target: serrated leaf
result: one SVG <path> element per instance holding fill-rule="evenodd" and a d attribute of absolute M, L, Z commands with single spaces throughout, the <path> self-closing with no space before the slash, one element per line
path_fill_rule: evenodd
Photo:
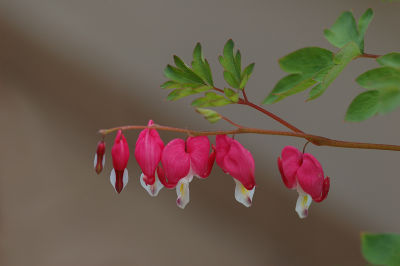
<path fill-rule="evenodd" d="M 280 80 L 278 82 L 268 96 L 264 99 L 263 104 L 271 104 L 277 102 L 281 100 L 286 97 L 281 98 L 279 95 L 289 90 L 304 79 L 304 77 L 300 74 L 291 74 L 289 75 L 284 77 Z"/>
<path fill-rule="evenodd" d="M 392 88 L 388 88 L 384 89 L 379 89 L 380 95 L 380 104 L 379 113 L 381 114 L 385 114 L 390 112 L 394 110 L 398 107 L 400 106 L 400 89 Z"/>
<path fill-rule="evenodd" d="M 347 11 L 342 13 L 330 29 L 324 30 L 324 35 L 327 40 L 334 46 L 340 48 L 344 47 L 348 42 L 352 41 L 359 44 L 359 36 L 355 19 L 352 13 Z"/>
<path fill-rule="evenodd" d="M 316 73 L 322 69 L 333 64 L 333 53 L 330 51 L 322 48 L 316 47 L 306 47 L 293 52 L 287 55 L 279 60 L 280 67 L 285 71 L 289 73 L 302 73 L 312 75 Z"/>
<path fill-rule="evenodd" d="M 309 78 L 307 79 L 306 79 L 297 84 L 289 90 L 286 91 L 286 92 L 279 94 L 277 94 L 281 97 L 287 97 L 301 92 L 309 88 L 317 83 L 318 82 L 310 78 Z"/>
<path fill-rule="evenodd" d="M 371 117 L 377 113 L 379 109 L 380 95 L 379 90 L 369 90 L 358 95 L 351 103 L 347 111 L 345 119 L 348 121 L 356 122 L 365 120 Z"/>
<path fill-rule="evenodd" d="M 379 64 L 383 66 L 387 66 L 396 68 L 400 68 L 400 53 L 393 52 L 382 56 L 376 59 L 376 60 Z"/>
<path fill-rule="evenodd" d="M 161 85 L 160 86 L 161 88 L 166 89 L 177 88 L 181 88 L 181 87 L 180 83 L 173 81 L 170 80 L 165 82 Z"/>
<path fill-rule="evenodd" d="M 370 8 L 366 10 L 366 12 L 359 18 L 358 25 L 359 41 L 358 43 L 361 51 L 364 51 L 364 37 L 367 29 L 374 16 L 373 12 L 374 11 Z"/>
<path fill-rule="evenodd" d="M 400 235 L 394 234 L 375 234 L 363 233 L 361 236 L 362 253 L 364 257 L 368 262 L 373 264 L 380 265 L 395 266 L 400 265 Z"/>
<path fill-rule="evenodd" d="M 216 111 L 208 109 L 200 108 L 196 108 L 196 112 L 197 112 L 203 115 L 203 117 L 209 121 L 210 123 L 214 123 L 221 119 L 221 115 L 219 115 Z"/>
<path fill-rule="evenodd" d="M 242 78 L 242 79 L 239 85 L 239 89 L 244 89 L 249 79 L 249 76 L 248 75 L 244 75 Z"/>
<path fill-rule="evenodd" d="M 174 101 L 182 98 L 188 96 L 199 93 L 205 92 L 213 88 L 209 86 L 200 86 L 202 87 L 192 88 L 182 88 L 173 90 L 167 97 L 167 100 Z"/>
<path fill-rule="evenodd" d="M 310 90 L 309 97 L 307 100 L 312 100 L 317 98 L 321 96 L 326 90 L 329 86 L 337 77 L 352 60 L 361 54 L 359 48 L 354 42 L 350 42 L 342 48 L 335 56 L 333 60 L 335 63 L 326 73 L 325 77 L 322 79 L 321 83 L 317 85 Z"/>
<path fill-rule="evenodd" d="M 240 75 L 241 72 L 241 55 L 240 50 L 237 50 L 235 58 L 235 65 L 237 70 Z"/>
<path fill-rule="evenodd" d="M 184 83 L 202 85 L 206 85 L 202 79 L 195 74 L 186 72 L 181 69 L 174 67 L 170 65 L 166 65 L 168 66 L 164 69 L 164 75 L 168 78 L 178 83 Z"/>
<path fill-rule="evenodd" d="M 363 88 L 370 89 L 376 89 L 392 87 L 396 88 L 400 88 L 400 69 L 395 68 L 391 67 L 379 67 L 381 68 L 376 68 L 368 71 L 362 74 L 356 79 L 357 83 L 361 85 Z"/>
<path fill-rule="evenodd" d="M 230 76 L 234 78 L 233 80 L 236 80 L 235 84 L 236 84 L 235 88 L 238 88 L 241 80 L 241 55 L 239 51 L 238 50 L 235 56 L 234 53 L 234 43 L 231 39 L 226 42 L 226 43 L 223 50 L 223 56 L 220 56 L 219 59 L 220 63 L 223 67 L 225 71 L 226 72 L 230 73 Z M 228 81 L 226 82 L 232 86 Z M 232 79 L 228 80 L 232 81 Z"/>
<path fill-rule="evenodd" d="M 239 85 L 239 88 L 242 89 L 245 87 L 253 71 L 255 64 L 256 63 L 251 63 L 244 69 L 241 75 L 241 81 Z"/>
<path fill-rule="evenodd" d="M 223 96 L 215 93 L 213 92 L 207 92 L 204 97 L 199 98 L 195 99 L 192 103 L 192 106 L 201 107 L 213 107 L 222 106 L 233 103 L 232 101 L 227 99 Z"/>
<path fill-rule="evenodd" d="M 250 76 L 252 73 L 254 69 L 255 63 L 252 63 L 248 65 L 243 71 L 242 76 L 246 75 Z"/>
<path fill-rule="evenodd" d="M 234 76 L 231 72 L 225 71 L 224 70 L 223 75 L 225 80 L 228 84 L 234 88 L 239 88 L 240 86 L 239 82 Z"/>
<path fill-rule="evenodd" d="M 208 61 L 204 59 L 202 52 L 201 45 L 200 43 L 197 43 L 194 49 L 193 54 L 193 58 L 192 65 L 193 71 L 209 84 L 209 85 L 214 86 L 213 83 L 212 75 L 210 67 Z"/>
<path fill-rule="evenodd" d="M 224 88 L 224 92 L 225 96 L 233 102 L 237 103 L 238 102 L 239 96 L 237 92 L 229 88 Z"/>

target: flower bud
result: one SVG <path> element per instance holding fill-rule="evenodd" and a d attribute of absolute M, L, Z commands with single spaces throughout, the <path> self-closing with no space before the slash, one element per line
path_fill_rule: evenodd
<path fill-rule="evenodd" d="M 98 142 L 97 147 L 96 153 L 94 159 L 94 168 L 98 175 L 102 171 L 105 163 L 105 143 L 103 140 Z"/>
<path fill-rule="evenodd" d="M 126 168 L 128 163 L 129 157 L 130 156 L 129 149 L 127 142 L 121 130 L 119 130 L 116 137 L 111 153 L 112 153 L 113 168 L 110 177 L 110 181 L 117 193 L 120 193 L 126 185 L 128 181 L 128 172 Z"/>

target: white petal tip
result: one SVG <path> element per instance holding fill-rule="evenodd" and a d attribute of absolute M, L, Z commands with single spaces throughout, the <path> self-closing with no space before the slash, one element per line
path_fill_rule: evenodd
<path fill-rule="evenodd" d="M 190 178 L 185 178 L 187 177 L 183 178 L 178 182 L 178 183 L 176 187 L 177 198 L 176 202 L 178 207 L 179 207 L 182 209 L 184 209 L 187 204 L 188 204 L 190 200 L 189 193 L 189 183 L 192 179 L 192 177 Z"/>
<path fill-rule="evenodd" d="M 251 190 L 247 190 L 240 182 L 234 179 L 235 183 L 236 183 L 235 192 L 235 199 L 240 203 L 247 207 L 251 207 L 252 203 L 252 199 L 255 191 L 255 187 Z"/>
<path fill-rule="evenodd" d="M 163 187 L 162 183 L 159 180 L 157 175 L 156 173 L 155 180 L 154 184 L 150 185 L 147 185 L 144 181 L 144 174 L 142 173 L 140 177 L 140 183 L 145 190 L 147 191 L 150 196 L 155 197 L 159 194 L 159 192 Z"/>
<path fill-rule="evenodd" d="M 299 217 L 299 218 L 303 219 L 307 217 L 308 215 L 308 209 L 312 201 L 312 197 L 306 193 L 298 186 L 298 188 L 297 188 L 299 195 L 296 204 L 295 212 L 296 211 Z"/>

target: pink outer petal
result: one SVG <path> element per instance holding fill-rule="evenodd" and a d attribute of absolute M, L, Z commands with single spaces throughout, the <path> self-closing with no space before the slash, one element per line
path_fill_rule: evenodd
<path fill-rule="evenodd" d="M 280 160 L 278 160 L 278 166 L 281 172 L 282 177 L 283 181 L 287 187 L 291 189 L 295 187 L 296 187 L 297 183 L 296 178 L 296 174 L 302 162 L 302 153 L 296 148 L 292 146 L 286 146 L 282 151 Z"/>
<path fill-rule="evenodd" d="M 121 130 L 119 130 L 116 137 L 111 153 L 112 153 L 112 158 L 114 169 L 117 171 L 122 171 L 122 173 L 127 166 L 130 154 L 129 152 L 129 148 L 126 140 Z"/>
<path fill-rule="evenodd" d="M 323 170 L 320 164 L 316 158 L 312 155 L 307 153 L 303 155 L 303 162 L 301 166 L 297 172 L 297 177 L 299 184 L 304 191 L 311 196 L 314 200 L 320 198 L 323 191 L 324 175 Z"/>
<path fill-rule="evenodd" d="M 319 198 L 315 198 L 314 201 L 319 202 L 321 202 L 326 199 L 327 196 L 330 188 L 330 178 L 328 177 L 327 176 L 324 180 L 322 191 L 322 193 L 320 197 Z"/>
<path fill-rule="evenodd" d="M 209 157 L 210 147 L 210 143 L 208 137 L 204 136 L 199 136 L 195 137 L 189 137 L 186 142 L 187 153 L 190 155 L 190 164 L 194 174 L 200 177 L 205 178 L 210 174 L 212 166 L 215 161 L 210 162 Z"/>
<path fill-rule="evenodd" d="M 244 187 L 248 190 L 252 190 L 255 185 L 255 180 L 254 176 L 255 166 L 254 160 L 250 152 L 246 149 L 237 141 L 227 137 L 225 134 L 221 136 L 217 136 L 216 141 L 216 153 L 217 163 L 223 170 L 225 172 L 229 174 L 243 184 Z"/>
<path fill-rule="evenodd" d="M 189 173 L 190 167 L 190 155 L 185 152 L 185 141 L 181 139 L 174 139 L 166 145 L 162 153 L 161 160 L 162 165 L 164 170 L 164 176 L 165 182 L 170 184 L 176 186 L 180 179 L 184 177 Z"/>
<path fill-rule="evenodd" d="M 161 160 L 161 156 L 164 144 L 160 137 L 158 133 L 155 129 L 145 129 L 141 131 L 141 132 L 136 143 L 135 153 L 135 157 L 144 174 L 146 177 L 144 180 L 147 185 L 152 185 L 155 181 L 155 173 L 157 166 Z M 148 124 L 148 126 L 154 125 L 151 119 Z"/>
<path fill-rule="evenodd" d="M 176 187 L 177 183 L 170 183 L 166 180 L 165 176 L 165 172 L 162 166 L 160 164 L 157 168 L 157 175 L 159 179 L 160 182 L 166 187 L 171 189 Z"/>
<path fill-rule="evenodd" d="M 223 163 L 224 159 L 230 148 L 230 138 L 225 135 L 217 135 L 216 138 L 216 160 L 217 164 L 221 167 L 224 172 L 226 172 L 223 166 Z"/>
<path fill-rule="evenodd" d="M 286 187 L 290 189 L 294 189 L 296 187 L 297 183 L 298 182 L 292 182 L 297 180 L 288 180 L 284 174 L 282 166 L 282 161 L 280 157 L 278 157 L 277 163 L 278 161 L 278 166 L 281 176 L 282 180 L 286 186 Z"/>
<path fill-rule="evenodd" d="M 212 151 L 208 159 L 208 163 L 207 170 L 203 175 L 200 175 L 201 178 L 205 178 L 209 176 L 211 172 L 212 168 L 213 167 L 216 155 L 215 147 L 216 146 L 212 145 Z"/>

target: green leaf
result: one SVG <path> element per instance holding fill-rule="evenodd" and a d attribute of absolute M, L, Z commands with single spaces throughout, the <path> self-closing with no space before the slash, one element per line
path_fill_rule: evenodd
<path fill-rule="evenodd" d="M 359 34 L 357 29 L 357 25 L 354 17 L 352 13 L 347 11 L 342 13 L 330 29 L 325 29 L 324 34 L 325 38 L 334 46 L 340 48 L 344 47 L 348 42 L 352 41 L 359 44 Z"/>
<path fill-rule="evenodd" d="M 241 54 L 239 50 L 237 50 L 235 58 L 235 65 L 237 70 L 240 75 L 241 72 Z"/>
<path fill-rule="evenodd" d="M 289 90 L 293 87 L 300 82 L 304 80 L 304 77 L 300 74 L 291 74 L 289 75 L 284 77 L 280 80 L 278 82 L 274 87 L 270 94 L 264 99 L 263 104 L 271 104 L 279 101 L 285 98 L 286 97 L 280 97 L 279 95 Z"/>
<path fill-rule="evenodd" d="M 392 67 L 379 67 L 381 68 L 376 68 L 368 71 L 360 75 L 356 80 L 363 88 L 370 89 L 376 89 L 392 87 L 396 88 L 400 88 L 400 70 Z"/>
<path fill-rule="evenodd" d="M 211 70 L 208 61 L 204 59 L 202 52 L 201 45 L 200 43 L 197 43 L 195 47 L 193 52 L 193 56 L 192 67 L 194 72 L 210 85 L 213 86 L 213 80 Z"/>
<path fill-rule="evenodd" d="M 357 24 L 353 14 L 349 11 L 342 13 L 330 29 L 325 29 L 324 34 L 325 38 L 335 47 L 342 48 L 350 42 L 356 43 L 362 53 L 364 49 L 364 37 L 367 29 L 370 23 L 373 18 L 373 13 L 372 9 L 367 9 L 365 13 L 361 16 Z"/>
<path fill-rule="evenodd" d="M 323 94 L 329 86 L 337 77 L 351 61 L 359 55 L 360 55 L 360 51 L 358 47 L 354 42 L 350 42 L 339 51 L 335 56 L 333 60 L 335 63 L 327 72 L 324 68 L 325 76 L 322 80 L 321 83 L 314 87 L 310 91 L 308 100 L 312 100 L 317 98 Z"/>
<path fill-rule="evenodd" d="M 243 76 L 246 75 L 251 76 L 252 73 L 254 69 L 255 63 L 252 63 L 248 65 L 243 71 L 242 76 L 242 80 L 243 78 Z"/>
<path fill-rule="evenodd" d="M 366 11 L 359 19 L 358 24 L 359 42 L 358 41 L 359 45 L 361 51 L 364 51 L 364 37 L 367 29 L 374 16 L 373 12 L 374 11 L 370 8 L 366 10 Z"/>
<path fill-rule="evenodd" d="M 201 85 L 206 85 L 202 79 L 192 72 L 187 72 L 179 68 L 174 67 L 170 65 L 166 65 L 168 66 L 164 69 L 164 72 L 165 76 L 173 81 L 180 83 L 187 83 Z"/>
<path fill-rule="evenodd" d="M 198 98 L 196 99 L 192 102 L 192 106 L 201 107 L 213 107 L 222 106 L 233 103 L 232 101 L 227 99 L 223 96 L 215 93 L 213 92 L 207 92 L 205 95 L 205 97 Z"/>
<path fill-rule="evenodd" d="M 370 90 L 360 94 L 353 100 L 348 109 L 346 115 L 345 119 L 348 121 L 352 121 L 354 122 L 366 120 L 376 114 L 379 110 L 380 94 L 378 90 Z"/>
<path fill-rule="evenodd" d="M 164 89 L 179 88 L 181 88 L 181 84 L 180 83 L 169 80 L 169 81 L 164 82 L 160 87 Z"/>
<path fill-rule="evenodd" d="M 224 92 L 225 96 L 233 102 L 237 103 L 239 98 L 239 97 L 238 93 L 233 90 L 229 88 L 224 88 Z"/>
<path fill-rule="evenodd" d="M 233 54 L 234 42 L 230 38 L 226 43 L 223 50 L 223 56 L 218 57 L 221 64 L 227 72 L 230 72 L 238 81 L 240 78 L 240 69 L 241 68 L 236 65 L 236 61 Z"/>
<path fill-rule="evenodd" d="M 387 88 L 385 89 L 380 89 L 380 102 L 381 102 L 380 106 L 379 113 L 384 114 L 388 113 L 400 106 L 400 89 L 392 88 Z"/>
<path fill-rule="evenodd" d="M 387 66 L 396 68 L 400 68 L 400 53 L 393 52 L 380 57 L 375 60 L 379 63 L 379 64 L 383 66 Z"/>
<path fill-rule="evenodd" d="M 196 108 L 196 112 L 197 112 L 203 115 L 205 119 L 207 119 L 210 123 L 214 123 L 221 119 L 221 115 L 219 115 L 216 111 L 208 109 L 200 108 Z"/>
<path fill-rule="evenodd" d="M 370 263 L 377 265 L 382 265 L 393 266 L 400 265 L 400 235 L 392 234 L 377 234 L 363 233 L 361 236 L 362 253 L 365 259 Z"/>
<path fill-rule="evenodd" d="M 202 87 L 194 88 L 186 88 L 176 89 L 171 92 L 167 97 L 167 100 L 174 101 L 182 98 L 188 96 L 195 94 L 204 92 L 209 90 L 213 88 L 212 87 L 206 86 L 200 86 Z"/>
<path fill-rule="evenodd" d="M 330 51 L 322 48 L 316 47 L 306 47 L 293 52 L 287 55 L 279 60 L 280 67 L 285 71 L 289 73 L 301 73 L 313 75 L 322 69 L 333 64 L 333 53 Z"/>
<path fill-rule="evenodd" d="M 245 87 L 254 69 L 255 63 L 251 63 L 253 64 L 249 64 L 243 71 L 241 75 L 241 81 L 239 85 L 239 88 L 242 89 Z"/>
<path fill-rule="evenodd" d="M 234 88 L 238 88 L 240 87 L 240 83 L 239 82 L 234 76 L 231 72 L 225 71 L 224 70 L 223 75 L 225 80 L 228 84 Z"/>

